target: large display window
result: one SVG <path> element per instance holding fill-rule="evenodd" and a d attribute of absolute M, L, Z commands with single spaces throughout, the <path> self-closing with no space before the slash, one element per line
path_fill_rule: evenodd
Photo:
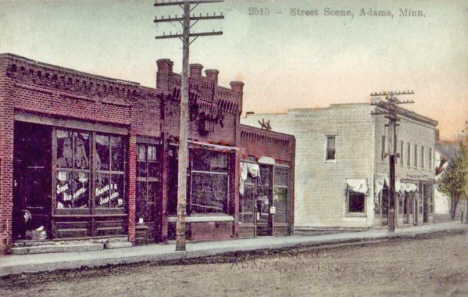
<path fill-rule="evenodd" d="M 191 178 L 190 185 L 191 192 L 189 204 L 190 213 L 200 214 L 209 213 L 223 213 L 228 214 L 229 180 L 229 154 L 200 149 L 193 149 L 190 151 L 191 169 Z"/>

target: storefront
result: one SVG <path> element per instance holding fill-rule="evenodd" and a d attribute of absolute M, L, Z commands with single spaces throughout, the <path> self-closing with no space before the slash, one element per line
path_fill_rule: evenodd
<path fill-rule="evenodd" d="M 30 244 L 39 241 L 89 240 L 103 242 L 107 240 L 122 240 L 137 244 L 164 242 L 175 238 L 178 162 L 178 128 L 180 89 L 180 75 L 172 72 L 172 61 L 158 60 L 157 89 L 143 87 L 136 83 L 105 78 L 46 64 L 7 54 L 0 57 L 0 91 L 10 99 L 1 104 L 0 130 L 1 190 L 0 210 L 8 215 L 2 217 L 0 223 L 0 247 L 5 251 L 14 246 Z M 243 82 L 231 82 L 231 89 L 217 86 L 217 70 L 206 70 L 207 77 L 201 75 L 201 65 L 193 64 L 190 81 L 190 117 L 189 162 L 187 181 L 187 239 L 192 240 L 219 240 L 231 238 L 290 234 L 293 220 L 293 188 L 294 136 L 239 125 L 242 104 Z M 246 163 L 257 165 L 258 175 L 249 174 L 248 180 L 240 178 Z M 241 186 L 247 189 L 243 194 L 239 194 Z"/>
<path fill-rule="evenodd" d="M 395 184 L 395 190 L 396 192 L 395 199 L 396 226 L 412 225 L 433 222 L 433 194 L 432 196 L 433 184 L 430 180 L 403 179 L 397 178 Z M 388 226 L 388 221 L 389 197 L 390 197 L 389 188 L 389 177 L 382 175 L 378 175 L 375 180 L 375 191 L 376 195 L 375 202 L 375 226 Z"/>

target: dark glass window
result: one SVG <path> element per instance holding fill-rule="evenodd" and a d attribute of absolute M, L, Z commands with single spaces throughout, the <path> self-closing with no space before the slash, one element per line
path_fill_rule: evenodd
<path fill-rule="evenodd" d="M 335 160 L 336 146 L 336 137 L 334 136 L 327 136 L 327 147 L 326 156 L 326 160 Z"/>
<path fill-rule="evenodd" d="M 136 213 L 136 220 L 143 218 L 145 222 L 154 222 L 155 216 L 155 207 L 159 190 L 159 180 L 158 167 L 159 169 L 157 154 L 157 146 L 150 144 L 138 144 L 137 149 L 137 190 Z"/>
<path fill-rule="evenodd" d="M 228 165 L 228 154 L 199 149 L 191 149 L 190 154 L 192 167 L 191 180 L 190 212 L 195 213 L 228 213 L 229 182 Z"/>
<path fill-rule="evenodd" d="M 275 218 L 275 222 L 279 222 L 284 223 L 288 222 L 288 204 L 289 200 L 288 196 L 289 188 L 288 189 L 289 183 L 289 168 L 275 167 L 275 175 L 274 173 L 275 181 L 275 185 L 274 204 L 276 211 Z"/>
<path fill-rule="evenodd" d="M 353 213 L 353 212 L 364 213 L 365 199 L 365 195 L 361 193 L 353 192 L 348 192 L 348 212 Z"/>

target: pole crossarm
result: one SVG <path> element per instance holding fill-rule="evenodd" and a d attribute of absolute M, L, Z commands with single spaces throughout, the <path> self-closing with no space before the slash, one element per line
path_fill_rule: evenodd
<path fill-rule="evenodd" d="M 166 2 L 162 1 L 163 2 L 157 2 L 157 0 L 154 4 L 155 7 L 164 6 L 171 6 L 178 5 L 176 6 L 184 5 L 184 1 L 170 1 Z M 193 1 L 189 1 L 188 0 L 189 4 L 193 4 L 197 5 L 199 4 L 216 3 L 225 2 L 222 0 L 202 0 L 196 1 L 198 0 L 191 0 Z"/>
<path fill-rule="evenodd" d="M 160 23 L 179 22 L 183 27 L 182 33 L 166 34 L 156 36 L 155 39 L 164 39 L 177 38 L 181 39 L 183 46 L 181 84 L 181 93 L 179 123 L 179 134 L 177 194 L 177 211 L 176 234 L 176 251 L 186 251 L 186 232 L 187 228 L 186 224 L 187 208 L 187 182 L 189 162 L 188 138 L 190 134 L 189 103 L 189 52 L 190 44 L 200 37 L 204 36 L 223 35 L 222 31 L 190 33 L 190 29 L 201 20 L 225 19 L 223 15 L 207 15 L 191 16 L 191 12 L 200 4 L 225 2 L 222 0 L 203 0 L 193 1 L 187 0 L 183 1 L 179 1 L 157 2 L 153 5 L 157 7 L 164 6 L 179 6 L 183 9 L 183 13 L 182 17 L 175 16 L 171 17 L 162 18 L 155 17 L 154 23 Z"/>
<path fill-rule="evenodd" d="M 415 103 L 411 100 L 401 101 L 395 96 L 406 95 L 413 95 L 415 91 L 404 91 L 402 92 L 388 91 L 386 92 L 374 92 L 369 95 L 373 97 L 380 97 L 385 96 L 385 100 L 381 100 L 377 102 L 371 102 L 371 105 L 377 106 L 375 110 L 371 111 L 371 115 L 384 115 L 384 118 L 388 119 L 388 124 L 384 125 L 388 127 L 389 153 L 383 151 L 385 157 L 389 157 L 389 175 L 390 179 L 389 186 L 388 213 L 387 212 L 388 224 L 388 233 L 394 233 L 395 229 L 396 216 L 395 207 L 395 198 L 397 194 L 395 190 L 396 170 L 395 166 L 396 160 L 400 155 L 397 151 L 397 127 L 399 126 L 400 116 L 412 113 L 398 106 L 400 104 Z M 383 148 L 385 148 L 385 143 L 383 143 Z M 385 136 L 382 141 L 385 142 Z"/>
<path fill-rule="evenodd" d="M 189 19 L 197 21 L 200 20 L 209 20 L 220 19 L 224 19 L 224 16 L 222 15 L 214 15 L 210 16 L 193 16 Z M 157 19 L 159 18 L 155 18 L 154 20 L 154 23 L 170 22 L 178 21 L 179 22 L 183 21 L 183 17 L 179 17 L 175 16 L 175 17 L 164 18 L 164 17 Z"/>
<path fill-rule="evenodd" d="M 191 33 L 190 32 L 189 37 L 195 37 L 197 38 L 203 36 L 221 35 L 224 33 L 221 31 L 217 31 L 213 32 L 209 32 L 195 33 Z M 160 39 L 177 38 L 181 38 L 185 35 L 181 34 L 168 34 L 170 35 L 166 35 L 156 36 L 156 39 Z"/>

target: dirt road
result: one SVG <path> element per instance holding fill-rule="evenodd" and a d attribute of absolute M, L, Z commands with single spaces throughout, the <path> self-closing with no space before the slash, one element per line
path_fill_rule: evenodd
<path fill-rule="evenodd" d="M 86 271 L 76 271 L 28 276 L 0 280 L 0 296 L 101 296 L 136 296 L 140 297 L 149 296 L 468 296 L 468 233 L 427 239 L 391 241 L 362 246 L 348 246 L 322 250 L 294 250 L 277 254 L 271 254 L 255 257 L 229 258 L 230 263 L 223 263 L 165 266 L 147 264 L 133 265 Z"/>

